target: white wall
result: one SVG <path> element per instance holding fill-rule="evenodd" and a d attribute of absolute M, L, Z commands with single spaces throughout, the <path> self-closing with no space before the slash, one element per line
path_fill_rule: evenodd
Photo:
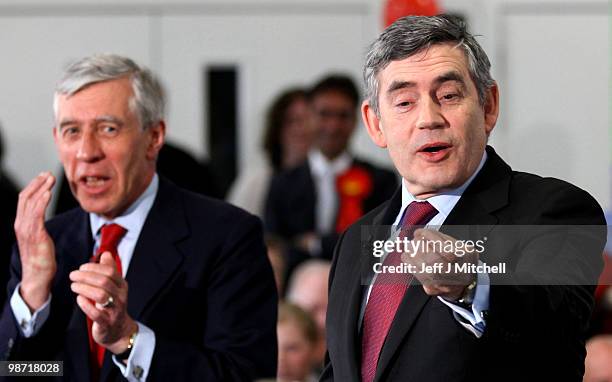
<path fill-rule="evenodd" d="M 240 68 L 240 163 L 242 167 L 262 160 L 259 148 L 264 109 L 280 89 L 292 85 L 307 85 L 329 70 L 345 70 L 359 79 L 365 48 L 380 31 L 382 2 L 371 0 L 185 0 L 178 4 L 170 0 L 135 1 L 85 0 L 40 1 L 32 0 L 0 0 L 0 51 L 2 55 L 0 77 L 0 120 L 4 127 L 8 148 L 7 166 L 22 184 L 42 170 L 55 169 L 59 167 L 51 137 L 51 98 L 54 84 L 67 60 L 95 52 L 116 52 L 130 56 L 157 71 L 168 89 L 170 103 L 168 116 L 169 136 L 199 156 L 206 157 L 203 77 L 203 66 L 210 64 L 236 63 Z M 564 178 L 590 191 L 606 208 L 610 206 L 609 64 L 608 1 L 498 0 L 447 0 L 441 2 L 447 10 L 464 14 L 490 56 L 502 93 L 502 115 L 491 141 L 502 155 L 517 169 Z M 362 128 L 353 141 L 355 151 L 387 164 L 386 152 L 373 147 Z"/>

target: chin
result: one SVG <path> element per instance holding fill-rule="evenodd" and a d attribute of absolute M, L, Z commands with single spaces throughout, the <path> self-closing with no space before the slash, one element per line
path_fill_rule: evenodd
<path fill-rule="evenodd" d="M 108 202 L 102 202 L 98 200 L 85 200 L 82 198 L 78 200 L 82 209 L 89 213 L 93 213 L 99 215 L 106 215 L 110 209 Z"/>

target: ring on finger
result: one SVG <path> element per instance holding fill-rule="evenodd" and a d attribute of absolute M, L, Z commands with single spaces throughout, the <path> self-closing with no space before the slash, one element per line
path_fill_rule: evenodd
<path fill-rule="evenodd" d="M 110 294 L 106 302 L 101 305 L 102 308 L 109 308 L 113 306 L 114 304 L 114 299 Z"/>

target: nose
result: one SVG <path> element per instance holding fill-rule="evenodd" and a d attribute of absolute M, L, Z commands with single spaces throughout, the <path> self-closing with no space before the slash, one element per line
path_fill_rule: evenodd
<path fill-rule="evenodd" d="M 95 162 L 103 157 L 103 152 L 99 143 L 99 142 L 94 133 L 90 132 L 83 134 L 77 153 L 77 159 L 82 161 L 89 162 Z"/>
<path fill-rule="evenodd" d="M 419 129 L 435 129 L 443 127 L 445 124 L 445 120 L 441 113 L 440 106 L 438 102 L 430 98 L 425 98 L 419 105 L 419 112 L 417 121 L 416 126 Z"/>

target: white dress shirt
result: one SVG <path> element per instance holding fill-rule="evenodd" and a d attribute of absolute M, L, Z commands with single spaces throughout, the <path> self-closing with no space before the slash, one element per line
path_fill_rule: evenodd
<path fill-rule="evenodd" d="M 333 232 L 335 228 L 335 219 L 338 209 L 338 194 L 336 186 L 336 177 L 349 169 L 353 161 L 351 156 L 346 151 L 332 161 L 328 160 L 319 150 L 311 150 L 308 155 L 308 159 L 311 172 L 314 181 L 316 194 L 316 207 L 315 211 L 316 223 L 316 229 L 319 234 L 327 234 Z"/>
<path fill-rule="evenodd" d="M 472 176 L 460 187 L 426 199 L 421 200 L 417 199 L 408 191 L 404 180 L 402 180 L 402 206 L 393 224 L 394 226 L 398 226 L 406 208 L 411 202 L 429 202 L 438 212 L 428 223 L 426 227 L 433 229 L 438 229 L 444 222 L 461 197 L 463 193 L 482 168 L 487 159 L 487 155 L 485 151 L 478 167 Z M 465 328 L 471 332 L 477 337 L 481 337 L 485 329 L 486 325 L 483 312 L 487 311 L 489 306 L 489 299 L 490 281 L 488 275 L 480 273 L 477 276 L 477 284 L 471 311 L 468 310 L 441 297 L 437 297 L 440 301 L 452 309 L 455 319 Z M 376 278 L 375 274 L 369 286 L 369 287 L 361 308 L 359 327 L 361 327 L 366 305 Z M 399 230 L 395 230 L 392 234 L 391 240 L 397 236 Z M 482 263 L 479 259 L 479 264 Z"/>
<path fill-rule="evenodd" d="M 117 251 L 122 263 L 122 275 L 125 279 L 133 253 L 142 228 L 155 199 L 159 185 L 159 180 L 156 173 L 145 191 L 121 216 L 108 220 L 98 215 L 90 213 L 89 216 L 92 236 L 94 240 L 94 251 L 91 255 L 95 254 L 100 244 L 101 236 L 101 227 L 106 224 L 116 223 L 128 230 L 119 243 Z M 113 361 L 121 371 L 122 375 L 130 381 L 142 381 L 146 380 L 153 356 L 156 341 L 154 331 L 138 321 L 138 333 L 126 365 L 112 356 Z M 10 301 L 14 316 L 20 324 L 20 328 L 25 338 L 36 335 L 49 316 L 51 295 L 43 305 L 32 314 L 20 295 L 18 283 Z"/>

